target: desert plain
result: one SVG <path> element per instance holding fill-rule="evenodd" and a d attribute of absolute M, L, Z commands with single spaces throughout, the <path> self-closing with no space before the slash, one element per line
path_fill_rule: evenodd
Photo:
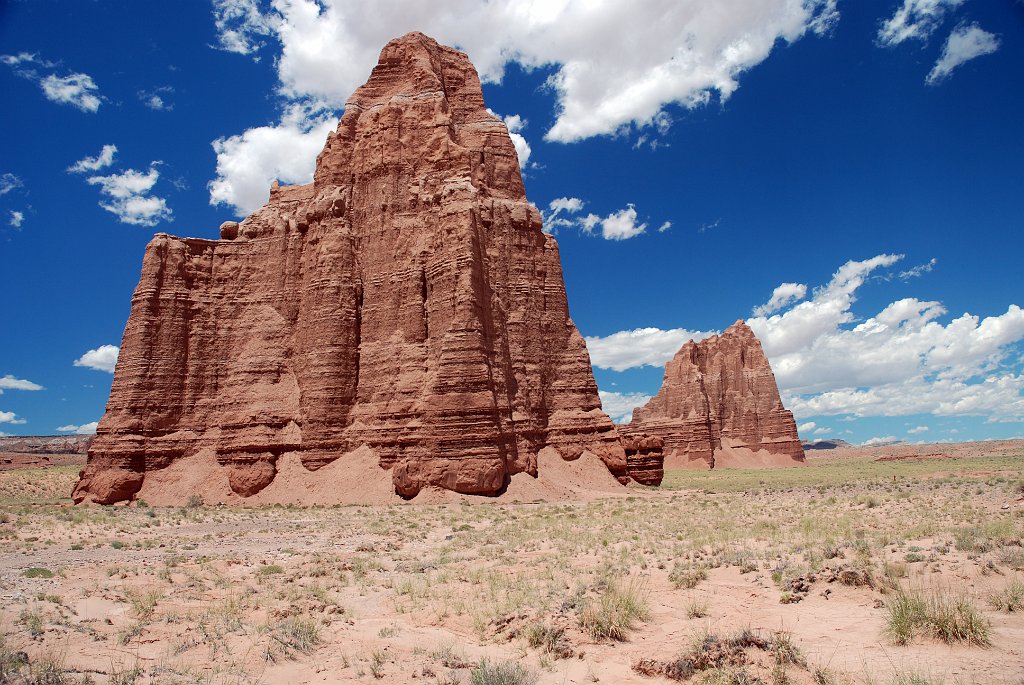
<path fill-rule="evenodd" d="M 1021 683 L 1024 673 L 1024 441 L 809 450 L 806 466 L 772 469 L 669 470 L 658 488 L 589 481 L 570 494 L 544 488 L 541 482 L 513 484 L 500 500 L 438 491 L 407 504 L 243 507 L 192 500 L 185 506 L 73 506 L 69 497 L 80 467 L 75 457 L 9 459 L 0 472 L 0 632 L 0 681 L 43 683 L 814 683 Z"/>

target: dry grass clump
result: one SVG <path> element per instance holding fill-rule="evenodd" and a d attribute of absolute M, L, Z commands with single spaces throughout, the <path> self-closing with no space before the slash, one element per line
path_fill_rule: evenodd
<path fill-rule="evenodd" d="M 994 609 L 1011 613 L 1024 609 L 1024 582 L 1018 579 L 1014 579 L 1008 583 L 1006 587 L 1001 591 L 992 595 L 989 599 L 990 604 Z"/>
<path fill-rule="evenodd" d="M 918 591 L 900 589 L 886 604 L 887 631 L 894 642 L 899 645 L 907 645 L 916 635 L 927 635 L 948 643 L 964 643 L 977 646 L 987 646 L 991 644 L 990 635 L 991 624 L 981 613 L 970 598 L 964 595 L 936 591 L 928 594 Z"/>
<path fill-rule="evenodd" d="M 534 685 L 538 680 L 538 674 L 532 670 L 518 662 L 512 661 L 505 661 L 492 664 L 484 658 L 470 673 L 470 681 L 472 685 Z"/>
<path fill-rule="evenodd" d="M 301 652 L 310 652 L 320 641 L 319 629 L 315 621 L 299 616 L 294 616 L 284 620 L 275 627 L 271 634 L 274 640 L 284 647 L 286 651 L 293 650 Z"/>
<path fill-rule="evenodd" d="M 31 660 L 26 652 L 14 650 L 7 646 L 4 637 L 0 634 L 0 683 L 14 685 L 63 685 L 68 682 L 66 669 L 63 662 L 63 657 L 47 653 L 37 656 Z"/>
<path fill-rule="evenodd" d="M 651 613 L 647 601 L 648 591 L 641 583 L 632 580 L 623 586 L 612 580 L 596 599 L 587 601 L 580 612 L 579 621 L 581 628 L 597 639 L 625 640 L 628 632 L 639 621 L 646 621 Z"/>
<path fill-rule="evenodd" d="M 684 654 L 671 661 L 661 661 L 654 659 L 642 659 L 633 665 L 633 670 L 645 676 L 662 676 L 671 680 L 682 681 L 701 675 L 702 682 L 723 683 L 753 683 L 762 681 L 749 673 L 744 667 L 752 662 L 747 650 L 758 650 L 770 654 L 773 666 L 773 679 L 777 682 L 787 682 L 786 667 L 790 665 L 806 666 L 806 661 L 792 641 L 789 634 L 781 631 L 773 634 L 770 638 L 765 638 L 746 628 L 730 638 L 722 638 L 712 633 L 702 633 Z"/>
<path fill-rule="evenodd" d="M 706 580 L 708 576 L 707 571 L 703 568 L 690 568 L 676 564 L 673 568 L 668 577 L 669 582 L 677 589 L 691 589 L 696 587 L 701 581 Z"/>

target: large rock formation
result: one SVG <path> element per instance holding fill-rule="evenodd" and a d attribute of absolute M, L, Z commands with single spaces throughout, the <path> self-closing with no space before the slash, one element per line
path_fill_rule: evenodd
<path fill-rule="evenodd" d="M 216 460 L 237 496 L 253 496 L 274 481 L 282 459 L 297 459 L 310 471 L 369 448 L 380 467 L 391 471 L 394 491 L 412 498 L 426 485 L 485 496 L 500 493 L 515 473 L 537 474 L 537 451 L 553 446 L 565 460 L 594 452 L 620 481 L 628 480 L 626 458 L 611 420 L 602 412 L 585 342 L 569 318 L 557 242 L 541 231 L 541 215 L 526 199 L 515 150 L 504 124 L 485 110 L 479 78 L 466 55 L 414 32 L 386 45 L 367 83 L 352 95 L 335 133 L 329 134 L 310 185 L 272 188 L 268 204 L 240 223 L 225 222 L 219 241 L 157 235 L 147 248 L 106 411 L 74 495 L 76 501 L 114 502 L 134 498 L 149 474 L 196 455 Z"/>
<path fill-rule="evenodd" d="M 665 466 L 671 468 L 692 467 L 793 465 L 805 461 L 792 413 L 783 407 L 772 370 L 757 338 L 744 321 L 737 321 L 720 336 L 713 336 L 698 343 L 687 341 L 666 366 L 663 383 L 659 393 L 644 406 L 634 410 L 631 423 L 620 429 L 628 436 L 640 433 L 661 436 L 664 441 Z"/>

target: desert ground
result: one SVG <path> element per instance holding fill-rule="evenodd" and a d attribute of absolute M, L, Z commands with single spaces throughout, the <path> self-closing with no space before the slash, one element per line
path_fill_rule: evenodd
<path fill-rule="evenodd" d="M 196 497 L 185 506 L 74 507 L 68 497 L 80 467 L 66 459 L 11 459 L 0 472 L 0 683 L 554 683 L 799 683 L 929 684 L 1024 683 L 1024 441 L 859 448 L 809 452 L 806 467 L 764 470 L 669 471 L 663 486 L 534 503 L 462 497 L 377 506 L 249 507 L 206 504 Z"/>

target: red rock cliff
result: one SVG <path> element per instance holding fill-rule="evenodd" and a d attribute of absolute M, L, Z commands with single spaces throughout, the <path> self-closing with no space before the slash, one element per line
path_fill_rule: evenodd
<path fill-rule="evenodd" d="M 783 407 L 772 370 L 757 338 L 744 321 L 737 321 L 720 336 L 713 336 L 698 343 L 688 341 L 666 366 L 663 384 L 658 394 L 644 406 L 634 410 L 631 423 L 621 429 L 628 435 L 640 432 L 663 437 L 666 468 L 693 467 L 791 465 L 805 461 L 792 413 Z"/>
<path fill-rule="evenodd" d="M 74 495 L 76 501 L 114 502 L 133 498 L 149 473 L 196 454 L 215 455 L 235 493 L 248 497 L 272 483 L 283 455 L 298 455 L 304 468 L 314 471 L 362 446 L 370 447 L 402 496 L 414 496 L 427 484 L 474 495 L 500 493 L 512 474 L 537 471 L 537 451 L 552 445 L 568 460 L 590 449 L 620 481 L 626 479 L 625 455 L 611 420 L 602 412 L 585 344 L 569 316 L 556 240 L 542 232 L 540 214 L 526 199 L 516 154 L 504 124 L 485 110 L 478 75 L 465 55 L 414 32 L 386 45 L 368 82 L 351 96 L 336 132 L 329 135 L 310 186 L 272 187 L 269 203 L 239 224 L 226 222 L 219 241 L 157 235 L 147 248 L 106 411 Z"/>

